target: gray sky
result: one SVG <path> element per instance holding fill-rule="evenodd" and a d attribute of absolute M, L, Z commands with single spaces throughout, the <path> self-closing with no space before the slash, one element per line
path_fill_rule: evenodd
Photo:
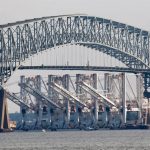
<path fill-rule="evenodd" d="M 78 13 L 101 17 L 110 19 L 114 20 L 141 28 L 150 31 L 150 0 L 0 0 L 0 24 L 22 20 L 39 17 L 48 16 L 67 14 L 73 14 Z M 10 107 L 10 112 L 14 112 L 16 109 L 15 105 L 11 104 Z M 15 72 L 15 76 L 12 79 L 12 81 L 19 78 L 19 74 Z"/>
<path fill-rule="evenodd" d="M 0 24 L 15 21 L 27 19 L 35 17 L 48 16 L 63 14 L 81 13 L 85 13 L 91 15 L 95 15 L 101 17 L 108 18 L 125 23 L 146 29 L 150 31 L 150 16 L 149 18 L 150 10 L 150 0 L 0 0 Z"/>

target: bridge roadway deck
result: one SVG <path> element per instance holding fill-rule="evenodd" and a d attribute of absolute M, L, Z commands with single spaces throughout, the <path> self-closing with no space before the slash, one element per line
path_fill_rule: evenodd
<path fill-rule="evenodd" d="M 92 71 L 101 71 L 116 72 L 120 72 L 135 73 L 146 73 L 150 72 L 150 70 L 146 69 L 135 69 L 131 68 L 119 67 L 118 66 L 114 67 L 109 67 L 93 66 L 46 66 L 43 65 L 39 66 L 20 66 L 19 69 L 22 70 L 26 69 L 39 70 L 77 70 Z"/>

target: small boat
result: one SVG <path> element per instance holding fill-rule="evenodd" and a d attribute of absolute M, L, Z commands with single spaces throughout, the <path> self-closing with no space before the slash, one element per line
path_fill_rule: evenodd
<path fill-rule="evenodd" d="M 85 128 L 86 131 L 90 131 L 94 130 L 94 128 L 88 127 Z"/>
<path fill-rule="evenodd" d="M 44 129 L 42 129 L 42 132 L 46 132 L 46 130 Z"/>

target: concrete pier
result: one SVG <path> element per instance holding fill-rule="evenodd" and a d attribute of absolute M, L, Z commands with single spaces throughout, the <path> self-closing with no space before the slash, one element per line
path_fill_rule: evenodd
<path fill-rule="evenodd" d="M 0 89 L 0 131 L 2 131 L 6 129 L 9 129 L 10 128 L 9 124 L 9 120 L 8 117 L 9 119 L 8 112 L 8 107 L 6 99 L 6 94 L 4 89 Z"/>

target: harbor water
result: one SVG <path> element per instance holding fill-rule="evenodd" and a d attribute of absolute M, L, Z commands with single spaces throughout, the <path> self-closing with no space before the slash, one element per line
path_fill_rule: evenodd
<path fill-rule="evenodd" d="M 54 150 L 150 150 L 150 130 L 107 130 L 85 131 L 73 131 L 66 130 L 68 131 L 43 131 L 45 132 L 39 131 L 18 132 L 4 133 L 0 133 L 0 150 Z"/>

